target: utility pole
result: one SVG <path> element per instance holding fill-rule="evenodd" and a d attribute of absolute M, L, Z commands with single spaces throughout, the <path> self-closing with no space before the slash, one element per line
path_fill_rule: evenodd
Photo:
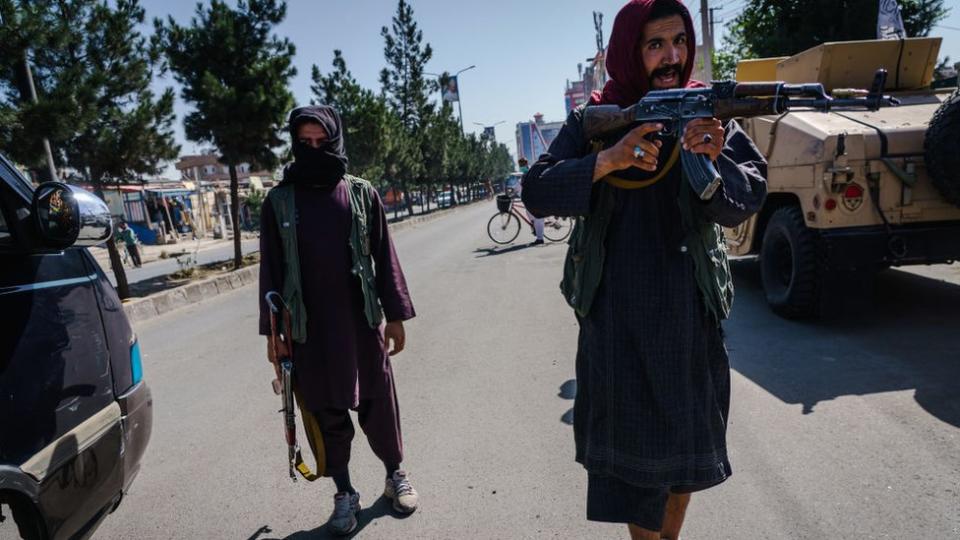
<path fill-rule="evenodd" d="M 603 30 L 603 16 L 602 12 L 594 11 L 593 14 L 594 23 L 596 39 L 597 52 L 603 51 L 605 46 Z"/>
<path fill-rule="evenodd" d="M 703 77 L 708 82 L 713 79 L 712 68 L 712 59 L 714 47 L 711 22 L 712 12 L 708 0 L 701 0 L 700 14 L 701 18 L 701 35 L 703 55 Z"/>
<path fill-rule="evenodd" d="M 459 119 L 461 130 L 461 135 L 465 134 L 463 123 L 461 99 L 462 93 L 460 87 L 459 75 L 468 70 L 474 69 L 477 65 L 472 65 L 458 71 L 452 75 L 445 73 L 442 75 L 440 74 L 424 72 L 423 74 L 432 76 L 441 77 L 441 83 L 446 82 L 442 78 L 448 76 L 453 79 L 456 79 L 457 83 L 457 103 Z M 441 84 L 440 91 L 442 97 L 443 91 L 443 86 Z"/>
<path fill-rule="evenodd" d="M 29 58 L 28 51 L 24 49 L 21 69 L 23 77 L 26 83 L 28 96 L 33 104 L 38 104 L 38 98 L 29 62 Z M 48 138 L 43 136 L 42 140 L 47 164 L 47 168 L 45 171 L 41 169 L 42 180 L 47 181 L 52 181 L 57 180 L 57 176 L 55 164 L 53 159 L 51 146 Z"/>
<path fill-rule="evenodd" d="M 724 22 L 721 20 L 717 20 L 714 15 L 714 12 L 722 10 L 723 6 L 710 8 L 709 25 L 709 34 L 710 38 L 711 52 L 716 51 L 715 33 L 714 29 L 716 24 Z"/>
<path fill-rule="evenodd" d="M 21 99 L 30 99 L 33 104 L 38 104 L 38 99 L 30 65 L 28 50 L 24 48 L 22 63 L 16 69 L 20 71 L 16 76 L 18 80 L 17 83 L 21 95 Z M 56 168 L 53 160 L 51 146 L 47 137 L 43 137 L 42 140 L 46 156 L 47 166 L 47 171 L 40 171 L 42 181 L 52 181 L 57 180 Z M 6 22 L 0 13 L 0 25 L 5 25 Z"/>

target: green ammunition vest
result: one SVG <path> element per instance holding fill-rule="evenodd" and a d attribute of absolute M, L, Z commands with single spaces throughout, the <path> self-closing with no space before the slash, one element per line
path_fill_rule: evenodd
<path fill-rule="evenodd" d="M 734 290 L 721 227 L 707 220 L 700 209 L 701 203 L 683 177 L 677 202 L 680 208 L 686 253 L 694 260 L 695 278 L 706 309 L 717 323 L 728 317 L 734 296 Z M 605 182 L 598 182 L 595 206 L 589 215 L 578 217 L 571 235 L 560 288 L 567 302 L 581 318 L 587 316 L 602 278 L 604 261 L 606 256 L 605 245 L 609 223 L 615 207 L 615 187 Z"/>
<path fill-rule="evenodd" d="M 282 184 L 270 190 L 267 197 L 275 214 L 282 244 L 284 275 L 282 295 L 291 312 L 291 338 L 298 343 L 306 343 L 307 312 L 303 298 L 296 225 L 295 190 L 293 184 Z M 377 292 L 375 269 L 371 253 L 369 223 L 372 210 L 371 184 L 363 179 L 347 175 L 344 180 L 348 183 L 352 219 L 351 232 L 348 241 L 352 256 L 352 273 L 358 277 L 363 296 L 365 316 L 371 328 L 379 328 L 383 315 Z"/>

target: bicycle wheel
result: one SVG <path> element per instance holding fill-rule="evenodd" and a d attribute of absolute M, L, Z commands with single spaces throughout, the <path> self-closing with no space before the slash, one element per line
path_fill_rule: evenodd
<path fill-rule="evenodd" d="M 544 236 L 551 241 L 558 242 L 565 240 L 571 234 L 573 226 L 573 219 L 566 217 L 548 217 L 544 219 Z"/>
<path fill-rule="evenodd" d="M 487 231 L 490 238 L 493 242 L 501 245 L 510 243 L 519 235 L 521 227 L 519 219 L 510 212 L 502 212 L 492 216 L 487 225 Z"/>

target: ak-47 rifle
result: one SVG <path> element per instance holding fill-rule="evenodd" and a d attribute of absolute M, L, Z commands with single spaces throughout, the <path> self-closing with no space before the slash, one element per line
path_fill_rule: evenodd
<path fill-rule="evenodd" d="M 715 118 L 725 121 L 730 119 L 782 114 L 797 110 L 829 112 L 834 109 L 876 110 L 884 106 L 896 106 L 900 100 L 883 94 L 887 73 L 883 68 L 876 71 L 870 91 L 850 89 L 833 91 L 837 97 L 829 96 L 820 83 L 789 84 L 781 81 L 740 83 L 733 81 L 715 81 L 709 87 L 649 91 L 638 103 L 623 109 L 615 105 L 587 106 L 583 114 L 583 127 L 586 138 L 590 140 L 642 123 L 655 122 L 664 124 L 661 135 L 676 136 L 682 133 L 687 122 L 696 118 Z M 681 154 L 682 167 L 690 184 L 702 200 L 709 200 L 721 183 L 720 175 L 708 156 L 684 150 Z"/>
<path fill-rule="evenodd" d="M 284 418 L 284 429 L 288 450 L 289 476 L 296 482 L 296 471 L 300 471 L 305 479 L 312 481 L 314 475 L 303 461 L 296 435 L 296 421 L 295 398 L 292 377 L 293 368 L 292 353 L 292 344 L 289 333 L 291 316 L 288 307 L 280 294 L 275 291 L 270 291 L 264 296 L 270 310 L 271 342 L 273 349 L 273 363 L 278 378 L 272 382 L 274 392 L 282 397 L 282 411 Z"/>

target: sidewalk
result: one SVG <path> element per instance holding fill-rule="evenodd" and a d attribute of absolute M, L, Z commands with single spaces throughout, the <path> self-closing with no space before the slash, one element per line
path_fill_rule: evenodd
<path fill-rule="evenodd" d="M 196 240 L 190 239 L 184 239 L 175 244 L 155 245 L 148 245 L 140 244 L 140 250 L 141 260 L 144 265 L 165 258 L 171 258 L 184 253 L 200 252 L 232 245 L 234 239 L 215 239 L 210 236 Z M 110 268 L 109 254 L 105 243 L 104 245 L 89 248 L 90 252 L 101 266 L 106 269 Z M 242 241 L 258 238 L 258 234 L 251 232 L 242 232 L 241 237 Z M 119 249 L 124 250 L 123 245 L 118 245 Z"/>

